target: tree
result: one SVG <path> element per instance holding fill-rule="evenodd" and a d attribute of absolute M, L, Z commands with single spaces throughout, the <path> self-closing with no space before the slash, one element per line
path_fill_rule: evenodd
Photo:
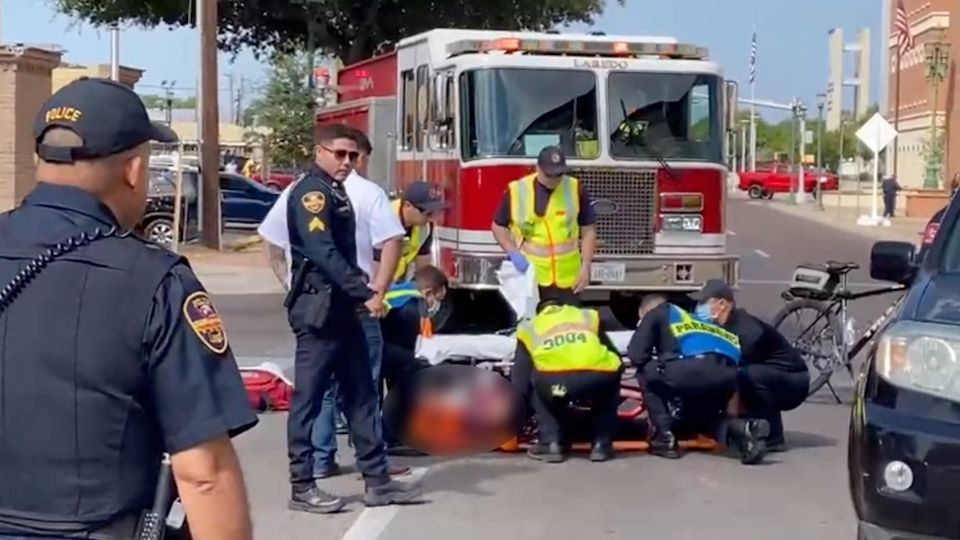
<path fill-rule="evenodd" d="M 317 49 L 334 55 L 347 63 L 369 56 L 384 42 L 395 42 L 403 37 L 434 28 L 462 28 L 516 30 L 541 30 L 568 23 L 591 23 L 603 10 L 606 0 L 372 0 L 363 3 L 349 0 L 218 0 L 220 43 L 224 49 L 234 51 L 248 45 L 261 54 L 302 48 L 307 41 L 308 28 L 313 27 L 313 35 Z M 193 0 L 53 0 L 59 11 L 99 25 L 128 21 L 151 27 L 161 24 L 181 26 L 194 24 Z M 622 6 L 626 0 L 614 0 Z"/>
<path fill-rule="evenodd" d="M 257 125 L 267 128 L 268 132 L 263 141 L 273 164 L 279 167 L 296 168 L 309 161 L 313 146 L 314 114 L 314 94 L 307 85 L 307 75 L 310 71 L 304 54 L 278 53 L 271 64 L 271 73 L 260 97 L 250 105 L 249 113 Z"/>

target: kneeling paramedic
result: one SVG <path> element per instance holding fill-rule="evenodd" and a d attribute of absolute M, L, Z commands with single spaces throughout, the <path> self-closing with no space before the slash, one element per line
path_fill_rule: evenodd
<path fill-rule="evenodd" d="M 717 441 L 738 449 L 742 463 L 749 464 L 760 462 L 765 454 L 764 439 L 769 431 L 769 425 L 763 420 L 727 420 L 726 408 L 737 389 L 737 373 L 740 356 L 739 340 L 735 335 L 713 324 L 699 320 L 678 306 L 668 303 L 662 295 L 652 295 L 645 298 L 641 306 L 641 321 L 628 346 L 628 357 L 637 370 L 638 380 L 643 391 L 653 432 L 650 442 L 650 453 L 675 460 L 681 456 L 675 433 L 681 430 L 687 433 L 705 433 L 715 436 Z"/>
<path fill-rule="evenodd" d="M 600 319 L 597 311 L 576 307 L 573 300 L 543 300 L 535 317 L 518 327 L 515 365 L 532 368 L 533 406 L 539 426 L 539 444 L 528 451 L 529 457 L 551 463 L 558 463 L 564 461 L 564 447 L 569 441 L 565 440 L 561 427 L 572 403 L 591 406 L 594 432 L 590 461 L 601 462 L 613 458 L 612 438 L 616 427 L 620 380 L 623 364 L 615 346 L 600 328 Z"/>

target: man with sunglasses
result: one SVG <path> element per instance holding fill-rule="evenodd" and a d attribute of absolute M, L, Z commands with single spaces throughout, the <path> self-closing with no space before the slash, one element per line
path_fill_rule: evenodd
<path fill-rule="evenodd" d="M 551 146 L 543 149 L 539 154 L 535 172 L 510 183 L 493 219 L 492 232 L 497 242 L 507 254 L 508 258 L 521 273 L 532 264 L 542 299 L 549 297 L 563 297 L 569 290 L 579 294 L 590 282 L 590 269 L 597 243 L 595 224 L 596 216 L 584 186 L 578 179 L 570 175 L 565 156 L 559 148 Z"/>
<path fill-rule="evenodd" d="M 432 218 L 446 207 L 440 195 L 438 189 L 427 182 L 417 180 L 406 187 L 401 197 L 393 201 L 392 207 L 404 229 L 404 241 L 393 278 L 394 283 L 404 281 L 410 278 L 412 265 L 417 270 L 428 266 L 431 262 L 429 257 L 432 246 L 433 236 Z M 375 250 L 375 258 L 379 261 L 380 252 Z"/>
<path fill-rule="evenodd" d="M 391 481 L 380 426 L 379 399 L 368 359 L 368 346 L 361 319 L 367 313 L 380 318 L 384 313 L 384 293 L 371 288 L 369 276 L 358 267 L 356 245 L 356 214 L 343 185 L 360 156 L 352 129 L 334 124 L 319 128 L 316 139 L 315 163 L 290 191 L 286 210 L 293 276 L 285 304 L 288 310 L 288 319 L 296 337 L 295 388 L 288 420 L 288 451 L 292 489 L 289 507 L 294 510 L 318 513 L 338 512 L 344 505 L 342 499 L 321 490 L 314 481 L 314 452 L 310 432 L 321 407 L 322 398 L 336 378 L 355 448 L 357 466 L 363 475 L 366 486 L 364 501 L 368 507 L 413 501 L 418 495 L 418 486 Z"/>

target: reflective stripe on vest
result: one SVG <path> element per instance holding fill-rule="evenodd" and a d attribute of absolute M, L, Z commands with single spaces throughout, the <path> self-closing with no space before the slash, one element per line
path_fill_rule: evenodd
<path fill-rule="evenodd" d="M 402 281 L 408 277 L 408 273 L 411 263 L 415 260 L 427 237 L 423 232 L 423 227 L 415 224 L 411 229 L 409 238 L 405 238 L 396 270 L 393 277 L 394 282 Z M 399 217 L 402 213 L 402 199 L 397 199 L 392 202 L 392 207 Z"/>
<path fill-rule="evenodd" d="M 740 342 L 737 336 L 717 325 L 695 319 L 686 311 L 674 305 L 670 305 L 670 313 L 669 320 L 671 333 L 678 340 L 681 358 L 709 354 L 717 354 L 725 356 L 739 364 L 741 356 Z"/>
<path fill-rule="evenodd" d="M 405 305 L 412 300 L 422 298 L 422 296 L 415 283 L 409 282 L 402 282 L 391 285 L 389 289 L 384 296 L 384 302 L 389 309 L 393 309 L 401 307 Z"/>
<path fill-rule="evenodd" d="M 520 249 L 533 264 L 538 285 L 573 288 L 580 269 L 579 230 L 578 217 L 580 208 L 579 193 L 579 179 L 564 175 L 559 186 L 551 192 L 543 217 L 537 216 L 535 199 L 536 187 L 536 172 L 509 184 L 511 211 L 511 228 L 520 245 Z"/>
<path fill-rule="evenodd" d="M 599 339 L 599 314 L 594 310 L 586 310 L 571 306 L 549 306 L 539 313 L 531 320 L 520 326 L 517 333 L 517 339 L 525 345 L 531 356 L 535 369 L 542 373 L 557 373 L 579 371 L 615 372 L 620 369 L 622 362 L 619 356 L 608 349 Z"/>

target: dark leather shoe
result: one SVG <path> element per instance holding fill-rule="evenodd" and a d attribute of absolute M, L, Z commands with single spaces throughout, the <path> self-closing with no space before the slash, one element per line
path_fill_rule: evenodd
<path fill-rule="evenodd" d="M 379 486 L 368 486 L 365 491 L 364 498 L 364 503 L 369 507 L 383 506 L 397 504 L 403 504 L 415 502 L 421 496 L 421 485 L 418 483 L 408 483 L 392 480 L 386 484 Z"/>
<path fill-rule="evenodd" d="M 678 459 L 682 457 L 677 440 L 672 432 L 662 431 L 656 434 L 649 442 L 649 447 L 648 452 L 653 455 L 668 459 Z"/>
<path fill-rule="evenodd" d="M 766 439 L 765 443 L 767 452 L 772 453 L 781 453 L 786 452 L 787 449 L 784 437 L 777 438 L 772 436 Z"/>
<path fill-rule="evenodd" d="M 565 461 L 565 457 L 562 446 L 557 442 L 546 444 L 538 444 L 530 447 L 527 452 L 527 456 L 532 459 L 548 463 L 560 463 Z"/>
<path fill-rule="evenodd" d="M 593 444 L 589 458 L 593 462 L 605 462 L 614 458 L 615 453 L 612 444 L 607 441 L 598 441 Z"/>
<path fill-rule="evenodd" d="M 315 486 L 303 491 L 292 490 L 291 497 L 288 503 L 288 508 L 291 510 L 322 514 L 327 514 L 340 511 L 344 507 L 344 503 L 341 498 L 326 492 Z"/>
<path fill-rule="evenodd" d="M 739 451 L 741 463 L 749 465 L 761 463 L 767 453 L 766 440 L 770 434 L 770 426 L 767 420 L 760 419 L 735 419 L 730 422 L 728 437 L 730 445 Z"/>

